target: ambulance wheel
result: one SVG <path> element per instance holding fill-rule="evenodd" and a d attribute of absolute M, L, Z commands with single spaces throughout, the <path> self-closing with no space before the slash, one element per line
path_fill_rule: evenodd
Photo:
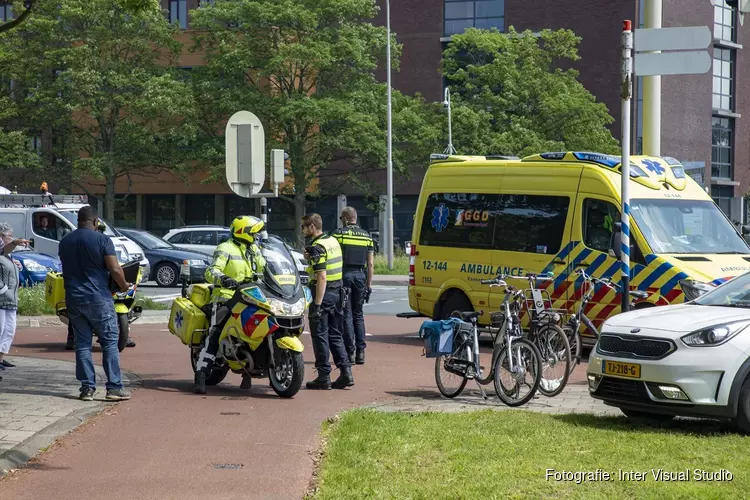
<path fill-rule="evenodd" d="M 444 320 L 453 317 L 460 317 L 460 312 L 469 312 L 473 311 L 473 306 L 467 297 L 460 291 L 454 291 L 448 299 L 446 300 L 441 309 L 440 318 Z"/>
<path fill-rule="evenodd" d="M 206 386 L 215 386 L 223 381 L 229 372 L 229 367 L 226 365 L 218 366 L 214 365 L 206 378 Z M 201 348 L 191 348 L 190 352 L 191 354 L 191 364 L 194 374 L 196 367 L 197 361 L 200 354 Z"/>
<path fill-rule="evenodd" d="M 125 313 L 121 314 L 117 314 L 118 326 L 119 333 L 118 344 L 118 349 L 121 353 L 125 348 L 128 340 L 129 334 L 129 326 L 128 315 Z"/>

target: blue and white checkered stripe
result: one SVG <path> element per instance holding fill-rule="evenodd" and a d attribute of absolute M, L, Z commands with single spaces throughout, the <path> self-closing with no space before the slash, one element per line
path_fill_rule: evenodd
<path fill-rule="evenodd" d="M 622 263 L 622 272 L 624 276 L 630 276 L 630 243 L 629 245 L 630 235 L 629 225 L 630 219 L 630 207 L 629 203 L 624 203 L 623 207 L 624 209 L 621 226 L 621 241 Z"/>

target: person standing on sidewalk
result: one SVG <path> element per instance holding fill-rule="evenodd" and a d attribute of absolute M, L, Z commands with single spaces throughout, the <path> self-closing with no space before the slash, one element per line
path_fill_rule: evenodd
<path fill-rule="evenodd" d="M 27 245 L 30 241 L 22 239 L 14 239 L 12 225 L 3 221 L 0 225 L 0 371 L 16 366 L 3 358 L 9 353 L 16 329 L 16 317 L 18 305 L 19 273 L 18 269 L 9 254 L 19 245 Z"/>
<path fill-rule="evenodd" d="M 366 333 L 363 309 L 364 302 L 371 292 L 374 267 L 374 243 L 369 233 L 357 225 L 357 211 L 352 207 L 347 206 L 342 211 L 340 217 L 344 227 L 334 230 L 330 235 L 340 243 L 343 256 L 343 286 L 351 291 L 344 310 L 344 341 L 351 363 L 365 364 Z"/>
<path fill-rule="evenodd" d="M 91 401 L 96 390 L 96 375 L 91 352 L 94 329 L 98 333 L 103 353 L 103 367 L 107 377 L 106 390 L 106 400 L 128 400 L 131 396 L 122 386 L 118 345 L 119 329 L 111 291 L 109 287 L 110 275 L 121 291 L 127 291 L 130 285 L 125 279 L 123 271 L 118 262 L 112 239 L 97 231 L 98 213 L 92 206 L 85 206 L 78 211 L 78 229 L 63 237 L 59 245 L 59 255 L 62 265 L 67 309 L 75 337 L 76 365 L 76 377 L 81 383 L 80 400 Z"/>
<path fill-rule="evenodd" d="M 341 389 L 354 385 L 351 364 L 347 355 L 343 338 L 343 316 L 342 255 L 340 246 L 336 239 L 322 233 L 322 218 L 318 213 L 304 215 L 301 222 L 301 227 L 304 237 L 312 239 L 310 246 L 305 248 L 305 256 L 309 263 L 308 272 L 313 300 L 308 315 L 315 358 L 315 367 L 318 373 L 316 378 L 305 385 L 309 389 L 326 389 L 334 388 Z M 330 376 L 329 352 L 333 354 L 334 362 L 340 371 L 340 376 L 331 384 Z"/>

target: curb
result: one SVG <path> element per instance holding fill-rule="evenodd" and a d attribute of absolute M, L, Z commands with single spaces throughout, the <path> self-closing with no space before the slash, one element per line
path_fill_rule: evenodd
<path fill-rule="evenodd" d="M 373 285 L 380 285 L 403 286 L 408 286 L 409 280 L 408 276 L 388 275 L 374 275 L 372 281 Z"/>
<path fill-rule="evenodd" d="M 17 328 L 32 328 L 66 326 L 56 315 L 43 315 L 41 316 L 17 316 L 16 324 Z M 142 315 L 139 319 L 135 321 L 132 325 L 147 324 L 159 324 L 168 322 L 170 313 L 169 309 L 162 311 L 155 311 L 155 314 Z"/>
<path fill-rule="evenodd" d="M 109 407 L 114 407 L 119 402 L 105 401 L 94 401 L 94 407 L 75 410 L 26 439 L 7 451 L 0 453 L 0 479 L 9 474 L 12 470 L 20 468 L 37 456 L 46 448 L 52 445 L 60 439 L 74 430 L 90 418 L 97 416 Z M 139 388 L 143 386 L 141 377 L 127 370 L 122 371 L 123 378 L 128 378 L 124 386 L 128 387 Z"/>

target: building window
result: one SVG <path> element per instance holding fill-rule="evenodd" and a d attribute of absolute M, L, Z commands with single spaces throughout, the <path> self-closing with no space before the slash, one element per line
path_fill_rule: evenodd
<path fill-rule="evenodd" d="M 714 38 L 734 42 L 735 40 L 735 13 L 734 9 L 726 5 L 725 0 L 714 0 Z"/>
<path fill-rule="evenodd" d="M 214 5 L 215 1 L 216 0 L 200 0 L 199 3 L 199 7 L 209 6 L 210 5 Z"/>
<path fill-rule="evenodd" d="M 170 23 L 179 23 L 180 29 L 187 29 L 187 0 L 169 0 L 169 19 Z"/>
<path fill-rule="evenodd" d="M 732 98 L 733 92 L 733 71 L 733 50 L 714 47 L 713 74 L 713 94 L 712 105 L 714 109 L 732 110 L 734 103 Z"/>
<path fill-rule="evenodd" d="M 444 0 L 444 35 L 449 36 L 462 33 L 467 29 L 473 27 L 480 29 L 489 29 L 494 27 L 501 31 L 504 31 L 504 0 L 484 0 L 466 1 Z"/>
<path fill-rule="evenodd" d="M 37 134 L 35 135 L 30 137 L 29 140 L 29 149 L 38 153 L 41 153 L 42 149 L 42 139 L 41 135 Z"/>
<path fill-rule="evenodd" d="M 149 195 L 147 203 L 147 225 L 146 229 L 160 236 L 162 236 L 175 226 L 176 220 L 175 195 Z"/>
<path fill-rule="evenodd" d="M 12 6 L 9 4 L 0 4 L 0 22 L 6 22 L 10 21 L 14 18 L 12 10 Z"/>
<path fill-rule="evenodd" d="M 733 120 L 729 118 L 713 116 L 712 121 L 712 178 L 732 179 L 732 154 L 733 129 L 732 131 Z"/>
<path fill-rule="evenodd" d="M 189 195 L 185 196 L 185 224 L 189 226 L 192 225 L 206 225 L 215 223 L 215 196 L 211 194 L 209 195 Z"/>
<path fill-rule="evenodd" d="M 712 185 L 711 190 L 711 196 L 719 207 L 727 217 L 731 217 L 731 201 L 734 196 L 734 186 L 716 185 Z"/>

